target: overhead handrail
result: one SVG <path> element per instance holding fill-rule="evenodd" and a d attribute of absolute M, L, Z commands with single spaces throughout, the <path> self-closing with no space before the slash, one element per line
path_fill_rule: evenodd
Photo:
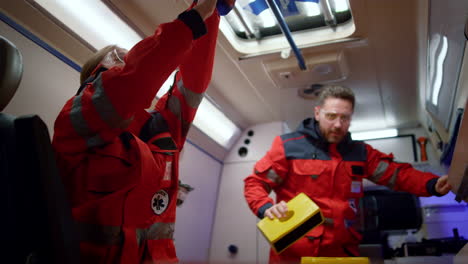
<path fill-rule="evenodd" d="M 286 22 L 275 1 L 273 0 L 266 0 L 273 13 L 276 18 L 279 25 L 289 44 L 297 59 L 299 67 L 302 71 L 307 69 L 305 62 L 301 52 L 298 48 L 295 42 L 292 37 L 290 30 Z"/>

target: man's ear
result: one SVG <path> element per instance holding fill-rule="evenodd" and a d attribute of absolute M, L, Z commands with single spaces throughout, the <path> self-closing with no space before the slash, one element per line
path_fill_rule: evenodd
<path fill-rule="evenodd" d="M 314 114 L 315 120 L 319 120 L 320 108 L 321 110 L 320 106 L 315 106 L 314 109 Z"/>

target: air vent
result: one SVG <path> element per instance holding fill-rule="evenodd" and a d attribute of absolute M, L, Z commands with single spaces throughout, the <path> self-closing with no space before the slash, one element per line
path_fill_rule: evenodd
<path fill-rule="evenodd" d="M 322 91 L 323 85 L 321 84 L 313 84 L 308 87 L 304 88 L 299 88 L 298 91 L 298 95 L 303 98 L 306 99 L 310 100 L 314 100 L 318 99 L 319 96 L 321 91 Z"/>
<path fill-rule="evenodd" d="M 303 71 L 298 67 L 296 59 L 292 56 L 287 59 L 279 59 L 272 61 L 264 61 L 265 69 L 279 89 L 296 88 L 310 88 L 310 83 L 327 83 L 341 81 L 345 80 L 348 75 L 348 69 L 344 53 L 340 52 L 329 52 L 331 53 L 317 54 L 305 54 L 304 58 L 306 62 L 307 70 Z"/>

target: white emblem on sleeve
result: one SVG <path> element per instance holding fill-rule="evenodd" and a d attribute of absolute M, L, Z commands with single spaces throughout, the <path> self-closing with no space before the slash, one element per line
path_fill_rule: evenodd
<path fill-rule="evenodd" d="M 160 190 L 154 194 L 151 201 L 151 207 L 154 213 L 158 215 L 161 215 L 167 208 L 169 204 L 169 196 L 167 192 L 163 190 Z"/>

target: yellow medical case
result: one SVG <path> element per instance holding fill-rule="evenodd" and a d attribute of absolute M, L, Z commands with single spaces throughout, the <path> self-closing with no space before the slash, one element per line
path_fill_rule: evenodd
<path fill-rule="evenodd" d="M 304 193 L 300 193 L 288 202 L 287 203 L 288 211 L 287 216 L 279 219 L 275 217 L 273 220 L 266 217 L 257 223 L 257 226 L 274 250 L 279 254 L 292 244 L 307 234 L 310 230 L 323 223 L 324 219 L 319 207 L 306 195 Z"/>
<path fill-rule="evenodd" d="M 368 264 L 370 263 L 368 258 L 366 257 L 302 257 L 301 260 L 301 264 Z"/>

